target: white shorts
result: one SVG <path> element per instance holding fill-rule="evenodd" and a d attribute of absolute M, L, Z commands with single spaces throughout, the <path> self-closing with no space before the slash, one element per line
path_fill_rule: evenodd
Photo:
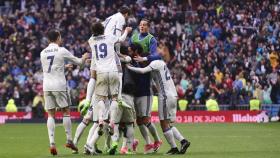
<path fill-rule="evenodd" d="M 119 77 L 118 72 L 112 72 L 108 73 L 98 73 L 97 76 L 96 86 L 95 90 L 95 94 L 100 96 L 104 96 L 108 97 L 110 93 L 110 95 L 117 95 L 118 93 L 120 81 L 119 82 Z"/>
<path fill-rule="evenodd" d="M 65 91 L 44 91 L 45 108 L 45 109 L 49 110 L 53 109 L 57 107 L 62 108 L 68 107 L 70 103 L 70 98 L 67 92 Z"/>
<path fill-rule="evenodd" d="M 117 111 L 112 111 L 110 112 L 115 112 L 117 113 L 116 118 L 112 118 L 113 122 L 118 123 L 133 123 L 136 118 L 135 116 L 134 101 L 134 97 L 130 95 L 126 94 L 123 93 L 122 96 L 122 101 L 123 101 L 128 105 L 131 107 L 129 108 L 130 107 L 118 106 Z"/>
<path fill-rule="evenodd" d="M 177 103 L 177 98 L 172 96 L 167 97 L 159 96 L 159 100 L 158 111 L 159 119 L 162 120 L 168 120 L 175 121 L 176 119 Z"/>
<path fill-rule="evenodd" d="M 135 97 L 134 100 L 134 105 L 136 113 L 136 116 L 139 117 L 149 116 L 150 118 L 151 114 L 151 110 L 153 101 L 152 96 L 143 96 L 141 97 Z"/>

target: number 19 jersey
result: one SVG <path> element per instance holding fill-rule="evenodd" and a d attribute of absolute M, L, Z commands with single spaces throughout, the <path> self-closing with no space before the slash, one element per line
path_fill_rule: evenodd
<path fill-rule="evenodd" d="M 116 72 L 118 71 L 116 63 L 116 58 L 117 54 L 115 52 L 114 46 L 118 39 L 116 36 L 110 35 L 100 35 L 102 36 L 91 37 L 88 41 L 92 51 L 92 61 L 95 67 L 95 69 L 97 73 Z"/>
<path fill-rule="evenodd" d="M 50 43 L 40 54 L 40 58 L 42 66 L 43 72 L 43 91 L 66 91 L 66 81 L 64 72 L 65 62 L 65 61 L 69 61 L 74 63 L 75 64 L 79 64 L 80 66 L 83 62 L 81 58 L 78 58 L 71 54 L 68 50 L 63 47 L 59 47 L 56 43 Z"/>

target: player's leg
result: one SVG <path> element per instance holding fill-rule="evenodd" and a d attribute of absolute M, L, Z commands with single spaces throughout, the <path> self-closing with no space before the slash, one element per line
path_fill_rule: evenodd
<path fill-rule="evenodd" d="M 93 131 L 93 135 L 89 140 L 84 147 L 85 147 L 85 153 L 88 154 L 97 154 L 94 144 L 95 145 L 99 139 L 103 134 L 103 114 L 105 110 L 105 107 L 104 100 L 106 100 L 106 97 L 104 97 L 98 96 L 99 100 L 97 106 L 98 110 L 98 114 L 99 122 L 94 132 Z"/>
<path fill-rule="evenodd" d="M 170 122 L 168 114 L 169 114 L 168 111 L 169 110 L 168 108 L 167 97 L 165 96 L 159 96 L 159 101 L 158 110 L 160 122 L 161 128 L 165 137 L 165 138 L 171 147 L 171 148 L 166 154 L 170 155 L 174 154 L 178 154 L 179 152 L 179 151 L 176 144 L 172 129 L 170 127 L 169 122 Z"/>
<path fill-rule="evenodd" d="M 92 112 L 92 107 L 90 107 L 87 113 L 84 117 L 82 121 L 78 126 L 75 133 L 73 142 L 76 147 L 78 144 L 78 142 L 85 129 L 89 124 L 91 122 Z"/>
<path fill-rule="evenodd" d="M 91 103 L 93 95 L 95 88 L 96 76 L 95 65 L 94 67 L 93 63 L 92 61 L 91 70 L 91 77 L 87 86 L 87 90 L 85 102 L 83 108 L 81 110 L 81 114 L 84 115 L 85 115 L 85 114 L 90 106 L 90 101 Z"/>
<path fill-rule="evenodd" d="M 151 153 L 154 151 L 153 148 L 154 147 L 149 136 L 149 132 L 147 128 L 144 123 L 143 118 L 146 114 L 147 112 L 146 103 L 143 107 L 143 103 L 141 97 L 135 97 L 134 102 L 135 109 L 137 118 L 136 117 L 136 122 L 140 131 L 141 134 L 145 141 L 144 154 Z"/>
<path fill-rule="evenodd" d="M 150 118 L 151 114 L 152 100 L 152 96 L 142 96 L 144 97 L 139 97 L 138 101 L 140 102 L 141 108 L 141 112 L 143 117 L 141 118 L 143 122 L 143 123 L 147 128 L 153 137 L 154 139 L 153 147 L 155 152 L 159 149 L 162 143 L 162 142 L 159 137 L 158 133 L 155 126 L 151 121 Z"/>
<path fill-rule="evenodd" d="M 176 118 L 177 106 L 177 98 L 173 97 L 168 97 L 167 101 L 168 105 L 168 114 L 170 121 L 169 126 L 173 133 L 175 139 L 179 141 L 181 145 L 180 150 L 180 154 L 184 154 L 187 150 L 190 145 L 190 142 L 186 139 L 184 137 L 175 126 L 171 126 L 171 124 L 170 123 L 175 122 Z"/>
<path fill-rule="evenodd" d="M 111 95 L 110 114 L 110 128 L 113 129 L 112 143 L 111 147 L 109 150 L 109 154 L 115 154 L 117 150 L 119 137 L 119 127 L 120 115 L 121 111 L 119 108 L 118 101 L 117 103 L 118 98 L 119 88 L 120 83 L 119 78 L 119 73 L 117 72 L 113 72 L 109 73 L 109 90 Z"/>
<path fill-rule="evenodd" d="M 47 126 L 49 139 L 50 145 L 50 153 L 53 155 L 57 155 L 57 152 L 55 144 L 55 112 L 55 105 L 56 107 L 55 99 L 51 92 L 44 92 L 45 104 L 45 108 L 46 108 L 48 113 Z"/>

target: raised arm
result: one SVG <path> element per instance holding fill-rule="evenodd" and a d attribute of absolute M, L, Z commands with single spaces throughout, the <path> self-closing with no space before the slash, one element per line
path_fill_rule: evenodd
<path fill-rule="evenodd" d="M 124 32 L 121 37 L 119 37 L 117 42 L 121 42 L 125 41 L 126 38 L 128 34 L 129 33 L 133 30 L 132 29 L 131 27 L 126 27 Z"/>

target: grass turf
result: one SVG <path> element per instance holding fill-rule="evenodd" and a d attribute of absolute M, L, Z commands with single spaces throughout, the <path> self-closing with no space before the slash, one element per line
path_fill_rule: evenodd
<path fill-rule="evenodd" d="M 242 158 L 277 158 L 280 154 L 280 142 L 279 144 L 280 136 L 279 134 L 280 130 L 280 123 L 270 123 L 268 124 L 176 124 L 177 127 L 192 143 L 186 155 L 175 155 L 171 157 L 207 158 L 227 158 L 231 157 Z M 4 125 L 0 125 L 0 158 L 43 158 L 54 157 L 49 154 L 48 147 L 48 139 L 46 125 L 44 124 L 8 124 Z M 56 157 L 63 158 L 86 158 L 90 157 L 82 154 L 84 144 L 89 127 L 85 132 L 80 141 L 79 146 L 80 154 L 76 155 L 72 155 L 70 150 L 64 147 L 65 137 L 63 126 L 59 125 L 57 125 L 55 136 L 59 156 Z M 163 146 L 156 154 L 148 155 L 143 155 L 143 144 L 144 142 L 140 135 L 139 131 L 136 127 L 136 136 L 140 141 L 137 154 L 132 156 L 133 155 L 122 156 L 124 155 L 118 155 L 112 156 L 117 158 L 122 157 L 136 157 L 140 158 L 155 157 L 168 157 L 163 155 L 169 148 L 169 147 L 163 136 L 161 131 L 158 129 L 160 135 L 164 142 Z M 104 140 L 99 140 L 99 148 L 103 147 Z M 98 155 L 97 157 L 108 157 L 111 155 Z M 74 124 L 73 133 L 74 134 L 77 124 Z"/>

